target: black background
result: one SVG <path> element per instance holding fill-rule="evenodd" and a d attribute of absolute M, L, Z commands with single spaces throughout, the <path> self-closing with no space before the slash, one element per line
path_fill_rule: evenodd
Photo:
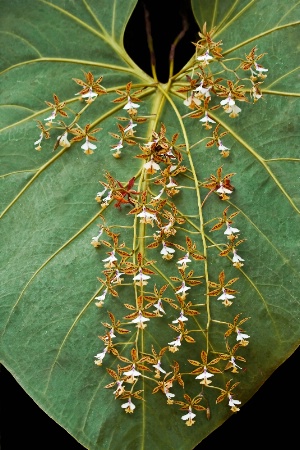
<path fill-rule="evenodd" d="M 237 448 L 278 448 L 283 441 L 286 446 L 298 441 L 299 415 L 296 408 L 299 401 L 299 368 L 300 348 L 283 365 L 278 368 L 260 389 L 258 393 L 224 424 L 203 441 L 196 449 L 213 450 L 218 446 L 232 449 Z M 175 74 L 190 58 L 194 52 L 194 46 L 190 43 L 196 41 L 198 29 L 190 10 L 188 0 L 146 0 L 140 1 L 128 25 L 125 36 L 125 48 L 138 65 L 151 75 L 149 54 L 146 40 L 144 16 L 144 6 L 149 11 L 154 47 L 156 55 L 158 80 L 165 83 L 168 78 L 168 59 L 171 44 L 182 28 L 182 17 L 185 16 L 189 24 L 189 28 L 184 37 L 177 47 L 175 55 Z M 60 450 L 79 450 L 84 448 L 63 429 L 44 413 L 24 391 L 5 368 L 0 366 L 0 440 L 1 450 L 18 450 L 22 448 L 33 450 L 51 449 Z"/>
<path fill-rule="evenodd" d="M 284 444 L 282 448 L 286 449 L 295 442 L 299 442 L 299 381 L 299 369 L 300 347 L 290 358 L 273 373 L 251 400 L 244 404 L 239 412 L 231 416 L 222 426 L 217 429 L 197 446 L 196 450 L 213 450 L 220 448 L 232 450 L 249 448 L 260 450 L 264 448 L 277 450 Z M 82 450 L 86 449 L 42 411 L 18 384 L 7 370 L 2 366 L 0 370 L 0 446 L 1 450 L 19 450 L 24 448 L 30 450 L 42 450 L 46 449 L 61 450 Z M 154 443 L 154 449 L 158 444 Z"/>

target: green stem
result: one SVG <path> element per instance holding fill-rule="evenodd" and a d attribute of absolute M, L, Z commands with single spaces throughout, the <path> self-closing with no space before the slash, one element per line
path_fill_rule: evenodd
<path fill-rule="evenodd" d="M 208 271 L 207 250 L 205 237 L 204 232 L 204 221 L 203 217 L 201 199 L 198 178 L 190 151 L 189 147 L 189 143 L 187 133 L 183 123 L 182 118 L 176 106 L 166 90 L 163 90 L 163 92 L 168 101 L 172 106 L 181 126 L 187 151 L 187 154 L 189 161 L 193 177 L 196 192 L 199 217 L 199 226 L 200 234 L 202 239 L 204 262 L 204 275 L 206 282 L 206 294 L 207 316 L 207 331 L 208 331 L 211 319 L 210 310 L 210 299 L 208 295 Z M 207 334 L 206 342 L 208 353 L 208 333 Z"/>

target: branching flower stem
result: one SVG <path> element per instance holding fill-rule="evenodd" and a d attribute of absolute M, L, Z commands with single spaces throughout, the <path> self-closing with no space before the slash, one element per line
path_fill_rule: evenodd
<path fill-rule="evenodd" d="M 193 176 L 196 191 L 197 199 L 197 203 L 199 215 L 199 227 L 202 240 L 204 261 L 204 273 L 206 288 L 206 294 L 207 316 L 207 331 L 209 330 L 210 323 L 211 319 L 210 310 L 210 299 L 208 295 L 208 267 L 206 242 L 204 232 L 204 220 L 203 218 L 201 201 L 198 178 L 190 151 L 189 146 L 189 142 L 185 127 L 182 121 L 181 116 L 175 104 L 167 92 L 161 86 L 160 89 L 164 94 L 170 104 L 171 104 L 181 126 L 182 131 L 184 140 L 186 147 L 188 158 Z M 207 332 L 207 351 L 208 353 L 208 334 Z"/>

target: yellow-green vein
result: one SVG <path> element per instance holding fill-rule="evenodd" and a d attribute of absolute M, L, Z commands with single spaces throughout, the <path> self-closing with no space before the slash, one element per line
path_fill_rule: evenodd
<path fill-rule="evenodd" d="M 263 89 L 264 92 L 270 90 L 271 87 L 294 72 L 300 69 L 300 66 L 297 66 L 297 67 L 284 74 L 280 77 L 275 80 L 270 84 L 264 88 Z"/>
<path fill-rule="evenodd" d="M 257 293 L 258 297 L 260 298 L 269 317 L 274 326 L 274 328 L 279 339 L 279 334 L 277 328 L 276 323 L 269 309 L 269 306 L 263 295 L 260 291 L 256 285 L 252 280 L 245 272 L 242 268 L 238 268 L 239 272 L 242 273 L 248 282 Z M 223 250 L 216 242 L 207 235 L 205 233 L 205 238 L 216 248 L 221 251 Z M 228 256 L 226 257 L 230 260 Z"/>
<path fill-rule="evenodd" d="M 35 174 L 29 181 L 19 192 L 9 204 L 3 211 L 0 215 L 0 219 L 5 215 L 8 210 L 12 207 L 21 196 L 31 185 L 40 174 L 57 159 L 69 148 L 65 147 L 47 162 L 39 169 L 37 170 Z"/>
<path fill-rule="evenodd" d="M 227 199 L 227 203 L 232 206 L 243 215 L 246 219 L 253 227 L 268 243 L 273 249 L 281 258 L 283 262 L 288 264 L 290 269 L 294 272 L 297 277 L 299 277 L 299 273 L 294 267 L 290 260 L 287 260 L 281 252 L 272 242 L 262 231 L 250 218 L 243 210 L 233 203 Z"/>
<path fill-rule="evenodd" d="M 85 65 L 104 68 L 117 71 L 119 72 L 123 72 L 132 74 L 136 74 L 136 70 L 133 68 L 111 64 L 79 59 L 60 58 L 58 57 L 42 57 L 36 59 L 24 61 L 13 65 L 3 70 L 0 74 L 3 74 L 18 67 L 21 67 L 30 64 L 44 62 L 59 62 L 71 64 Z M 146 80 L 152 79 L 142 71 L 138 74 L 142 77 L 142 74 Z"/>
<path fill-rule="evenodd" d="M 15 171 L 8 173 L 7 173 L 0 175 L 0 179 L 3 178 L 14 175 L 18 174 L 29 173 L 36 172 L 40 169 L 27 169 L 23 170 Z"/>
<path fill-rule="evenodd" d="M 218 9 L 219 4 L 219 0 L 215 0 L 213 11 L 211 27 L 213 29 L 215 27 L 215 23 Z"/>
<path fill-rule="evenodd" d="M 210 115 L 222 125 L 222 127 L 229 131 L 231 135 L 249 151 L 257 160 L 264 168 L 281 191 L 287 199 L 296 212 L 300 213 L 300 211 L 292 199 L 286 191 L 268 166 L 265 160 L 247 143 L 236 133 L 223 121 L 219 118 L 217 118 L 214 114 L 210 113 Z"/>
<path fill-rule="evenodd" d="M 299 97 L 300 97 L 300 93 L 292 92 L 275 91 L 263 89 L 263 94 L 279 95 L 282 96 Z"/>
<path fill-rule="evenodd" d="M 17 38 L 21 41 L 23 42 L 30 47 L 37 53 L 39 57 L 42 57 L 41 53 L 38 50 L 35 46 L 34 46 L 28 41 L 24 38 L 20 36 L 10 32 L 6 31 L 1 31 L 0 34 L 5 34 L 16 37 Z"/>
<path fill-rule="evenodd" d="M 227 23 L 228 18 L 229 18 L 236 7 L 238 5 L 239 1 L 240 0 L 235 0 L 234 4 L 231 7 L 224 16 L 221 21 L 216 27 L 216 33 L 219 29 L 222 30 L 223 23 Z"/>
<path fill-rule="evenodd" d="M 11 124 L 1 129 L 0 128 L 0 132 L 2 132 L 14 127 L 18 126 L 29 121 L 31 121 L 36 117 L 40 116 L 41 115 L 52 109 L 49 107 L 48 107 L 34 113 L 27 117 Z M 65 102 L 66 104 L 70 104 L 76 102 L 78 102 L 78 98 L 72 98 L 74 99 L 66 100 Z"/>
<path fill-rule="evenodd" d="M 45 395 L 46 395 L 49 385 L 51 378 L 52 373 L 54 368 L 56 364 L 62 349 L 63 348 L 66 341 L 78 322 L 87 309 L 93 301 L 95 296 L 95 293 L 81 310 L 77 316 L 76 317 L 71 326 L 68 330 L 59 348 L 55 358 L 49 370 L 49 372 L 47 380 L 45 385 L 45 389 L 43 393 Z"/>
<path fill-rule="evenodd" d="M 176 115 L 180 125 L 183 135 L 186 147 L 188 157 L 191 169 L 193 175 L 193 179 L 195 186 L 199 216 L 199 228 L 202 241 L 203 249 L 203 256 L 205 257 L 204 264 L 204 269 L 206 284 L 206 294 L 207 316 L 207 340 L 208 338 L 208 332 L 210 321 L 210 299 L 208 295 L 208 270 L 207 253 L 206 242 L 204 237 L 203 226 L 204 222 L 203 218 L 201 202 L 200 194 L 200 190 L 198 186 L 198 179 L 191 154 L 189 148 L 189 142 L 186 130 L 181 116 L 175 104 L 166 90 L 160 87 L 160 88 L 166 97 L 169 103 L 172 107 Z M 208 345 L 208 339 L 207 341 L 207 347 Z M 166 86 L 169 87 L 169 85 Z"/>
<path fill-rule="evenodd" d="M 300 2 L 297 3 L 293 6 L 283 15 L 281 17 L 279 21 L 276 25 L 277 26 L 279 26 L 280 22 L 282 22 L 293 10 L 294 9 L 298 6 Z"/>
<path fill-rule="evenodd" d="M 123 61 L 124 61 L 137 73 L 144 73 L 134 62 L 125 51 L 124 49 L 120 47 L 118 43 L 112 39 L 112 38 L 103 27 L 103 35 L 97 31 L 92 27 L 80 19 L 69 12 L 60 7 L 45 0 L 39 0 L 48 6 L 52 7 L 73 20 L 89 31 L 91 33 L 95 35 L 109 45 Z"/>
<path fill-rule="evenodd" d="M 223 52 L 223 56 L 224 56 L 252 42 L 257 40 L 262 37 L 270 34 L 276 31 L 278 31 L 291 26 L 299 25 L 300 21 L 295 21 L 297 22 L 292 22 L 281 26 L 275 27 L 273 28 L 258 34 L 246 40 L 227 50 Z"/>
<path fill-rule="evenodd" d="M 51 255 L 46 260 L 34 273 L 27 282 L 23 288 L 17 300 L 13 306 L 7 320 L 4 328 L 3 333 L 4 334 L 5 332 L 11 316 L 16 307 L 17 307 L 23 296 L 28 287 L 35 278 L 48 263 L 53 259 L 64 249 L 72 242 L 90 225 L 97 219 L 99 218 L 99 214 L 101 214 L 101 210 L 91 219 L 76 233 L 69 239 Z"/>
<path fill-rule="evenodd" d="M 218 28 L 217 32 L 214 35 L 215 38 L 217 36 L 227 28 L 230 27 L 233 22 L 234 22 L 248 10 L 257 0 L 251 0 L 244 8 L 235 15 L 232 19 L 227 22 L 226 23 L 222 28 Z M 224 55 L 227 53 L 225 52 L 222 54 Z"/>

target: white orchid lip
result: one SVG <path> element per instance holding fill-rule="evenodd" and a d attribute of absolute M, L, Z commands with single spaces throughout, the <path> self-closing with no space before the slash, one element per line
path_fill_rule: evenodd
<path fill-rule="evenodd" d="M 103 293 L 102 295 L 95 297 L 95 300 L 102 301 L 105 299 L 108 289 L 106 288 Z"/>
<path fill-rule="evenodd" d="M 117 151 L 123 148 L 123 141 L 121 140 L 120 139 L 119 143 L 112 148 L 111 151 L 113 151 L 117 150 Z"/>
<path fill-rule="evenodd" d="M 237 336 L 236 340 L 239 341 L 243 341 L 245 339 L 250 338 L 250 336 L 237 330 Z"/>
<path fill-rule="evenodd" d="M 88 100 L 92 100 L 98 96 L 98 94 L 93 91 L 90 87 L 88 93 L 81 95 L 82 98 L 87 98 Z M 77 95 L 81 94 L 79 93 L 77 94 L 75 95 Z"/>
<path fill-rule="evenodd" d="M 206 368 L 207 367 L 204 367 L 204 371 L 202 373 L 195 377 L 195 379 L 206 379 L 214 376 L 214 374 L 209 373 Z"/>
<path fill-rule="evenodd" d="M 225 194 L 230 194 L 233 192 L 227 188 L 225 188 L 222 182 L 220 182 L 220 186 L 216 191 L 216 192 L 224 194 L 227 193 Z"/>
<path fill-rule="evenodd" d="M 185 415 L 180 418 L 183 420 L 192 420 L 195 416 L 196 418 L 196 414 L 191 411 L 191 409 L 189 409 L 189 412 Z"/>
<path fill-rule="evenodd" d="M 209 91 L 211 88 L 211 86 L 210 86 L 207 88 L 203 88 L 203 82 L 201 82 L 201 84 L 193 91 L 199 93 L 203 95 L 205 95 L 205 97 L 210 97 L 210 95 Z"/>
<path fill-rule="evenodd" d="M 172 323 L 179 323 L 179 321 L 185 322 L 183 321 L 188 321 L 188 318 L 183 315 L 183 311 L 181 311 L 179 316 L 178 319 L 172 321 Z"/>
<path fill-rule="evenodd" d="M 227 104 L 229 105 L 224 107 L 226 113 L 230 113 L 231 115 L 236 116 L 241 112 L 241 108 L 240 108 L 235 104 L 231 105 Z"/>
<path fill-rule="evenodd" d="M 244 259 L 240 257 L 237 253 L 235 249 L 233 251 L 233 255 L 232 262 L 235 262 L 244 261 Z"/>
<path fill-rule="evenodd" d="M 205 122 L 216 123 L 214 120 L 209 117 L 207 112 L 205 112 L 205 114 L 203 118 L 198 120 L 201 122 Z"/>
<path fill-rule="evenodd" d="M 236 228 L 232 227 L 227 223 L 226 225 L 227 227 L 224 233 L 226 235 L 231 235 L 235 233 L 238 233 L 240 230 Z"/>
<path fill-rule="evenodd" d="M 227 147 L 223 145 L 222 141 L 219 139 L 218 140 L 218 148 L 220 151 L 229 150 L 229 148 L 227 148 Z"/>
<path fill-rule="evenodd" d="M 153 197 L 151 197 L 153 201 L 154 200 L 158 200 L 162 195 L 164 191 L 164 186 L 159 192 L 159 194 Z"/>
<path fill-rule="evenodd" d="M 141 312 L 140 311 L 138 317 L 132 320 L 131 323 L 133 323 L 142 324 L 143 322 L 150 321 L 150 319 L 143 316 Z"/>
<path fill-rule="evenodd" d="M 224 290 L 222 295 L 217 298 L 217 300 L 224 300 L 231 299 L 235 298 L 235 296 L 230 294 L 227 294 L 225 290 Z"/>
<path fill-rule="evenodd" d="M 207 51 L 203 54 L 205 55 L 198 56 L 196 59 L 200 61 L 205 61 L 207 64 L 209 60 L 213 59 L 213 58 L 210 54 L 209 56 L 209 52 Z"/>
<path fill-rule="evenodd" d="M 186 266 L 187 263 L 191 262 L 190 258 L 189 260 L 189 253 L 186 254 L 186 255 L 178 260 L 177 263 L 178 264 Z"/>
<path fill-rule="evenodd" d="M 174 293 L 177 294 L 184 293 L 188 290 L 192 288 L 186 286 L 185 283 L 186 282 L 183 282 L 180 288 L 181 289 L 179 289 Z"/>
<path fill-rule="evenodd" d="M 44 119 L 44 121 L 51 121 L 51 122 L 55 119 L 56 115 L 56 111 L 54 110 L 49 117 Z"/>
<path fill-rule="evenodd" d="M 128 371 L 123 372 L 124 374 L 124 375 L 128 376 L 132 376 L 132 377 L 136 376 L 140 376 L 142 374 L 135 369 L 135 365 L 133 363 L 132 369 Z"/>
<path fill-rule="evenodd" d="M 62 134 L 62 135 L 57 138 L 59 142 L 59 145 L 65 147 L 70 147 L 71 144 L 70 143 L 67 137 L 68 136 L 68 132 L 66 130 L 66 132 Z"/>
<path fill-rule="evenodd" d="M 98 147 L 94 144 L 90 143 L 88 137 L 86 137 L 86 142 L 80 147 L 84 150 L 87 150 L 92 149 L 90 150 L 94 150 Z"/>
<path fill-rule="evenodd" d="M 137 124 L 134 124 L 131 120 L 129 124 L 124 130 L 125 133 L 137 126 Z M 138 104 L 137 106 L 139 106 Z"/>
<path fill-rule="evenodd" d="M 175 249 L 168 247 L 163 241 L 163 247 L 161 251 L 159 252 L 163 255 L 166 255 L 171 254 L 175 252 Z"/>
<path fill-rule="evenodd" d="M 235 105 L 235 101 L 232 99 L 230 95 L 227 98 L 221 101 L 220 102 L 221 105 L 225 105 L 229 104 L 227 105 L 231 106 Z"/>
<path fill-rule="evenodd" d="M 189 106 L 191 106 L 193 103 L 197 105 L 198 106 L 202 105 L 201 104 L 201 100 L 195 96 L 193 95 L 191 95 L 188 97 L 183 101 L 184 105 Z"/>
<path fill-rule="evenodd" d="M 133 109 L 140 107 L 140 105 L 133 102 L 132 101 L 130 97 L 128 97 L 128 101 L 124 107 L 122 108 L 126 110 Z"/>
<path fill-rule="evenodd" d="M 150 279 L 150 276 L 149 276 L 145 274 L 144 274 L 140 271 L 137 275 L 133 277 L 134 282 L 135 281 L 138 281 Z"/>
<path fill-rule="evenodd" d="M 40 137 L 36 142 L 35 140 L 34 145 L 36 145 L 38 146 L 34 149 L 38 150 L 41 150 L 42 146 L 41 148 L 41 145 L 40 145 L 43 138 L 43 131 L 40 135 Z"/>
<path fill-rule="evenodd" d="M 155 366 L 154 364 L 153 367 L 160 371 L 161 372 L 165 374 L 166 374 L 166 371 L 165 370 L 161 368 L 161 364 L 160 359 Z"/>
<path fill-rule="evenodd" d="M 96 355 L 95 356 L 96 359 L 95 364 L 100 365 L 101 365 L 104 358 L 106 354 L 108 349 L 107 348 L 106 346 L 103 351 L 100 353 L 99 353 Z"/>
<path fill-rule="evenodd" d="M 146 171 L 151 171 L 155 172 L 159 170 L 160 170 L 160 168 L 159 164 L 157 164 L 153 159 L 149 159 L 151 160 L 147 162 L 144 164 L 144 169 L 148 170 Z"/>
<path fill-rule="evenodd" d="M 233 407 L 237 404 L 241 404 L 241 401 L 238 400 L 234 400 L 232 396 L 233 395 L 229 395 L 229 406 Z"/>
<path fill-rule="evenodd" d="M 104 259 L 101 260 L 104 262 L 108 262 L 113 263 L 111 262 L 117 261 L 117 259 L 115 255 L 115 251 L 112 251 L 108 257 Z"/>
<path fill-rule="evenodd" d="M 265 72 L 269 70 L 263 67 L 259 64 L 258 65 L 255 61 L 254 63 L 256 71 L 261 72 Z"/>
<path fill-rule="evenodd" d="M 165 314 L 165 311 L 162 306 L 162 300 L 160 299 L 159 298 L 158 302 L 153 305 L 156 309 L 156 311 L 163 312 L 161 313 Z"/>
<path fill-rule="evenodd" d="M 129 411 L 133 411 L 136 407 L 132 402 L 130 398 L 127 400 L 129 401 L 121 405 L 122 408 L 125 408 L 131 410 Z"/>
<path fill-rule="evenodd" d="M 173 341 L 168 343 L 168 345 L 175 346 L 175 347 L 180 346 L 181 346 L 181 336 L 179 336 Z"/>

